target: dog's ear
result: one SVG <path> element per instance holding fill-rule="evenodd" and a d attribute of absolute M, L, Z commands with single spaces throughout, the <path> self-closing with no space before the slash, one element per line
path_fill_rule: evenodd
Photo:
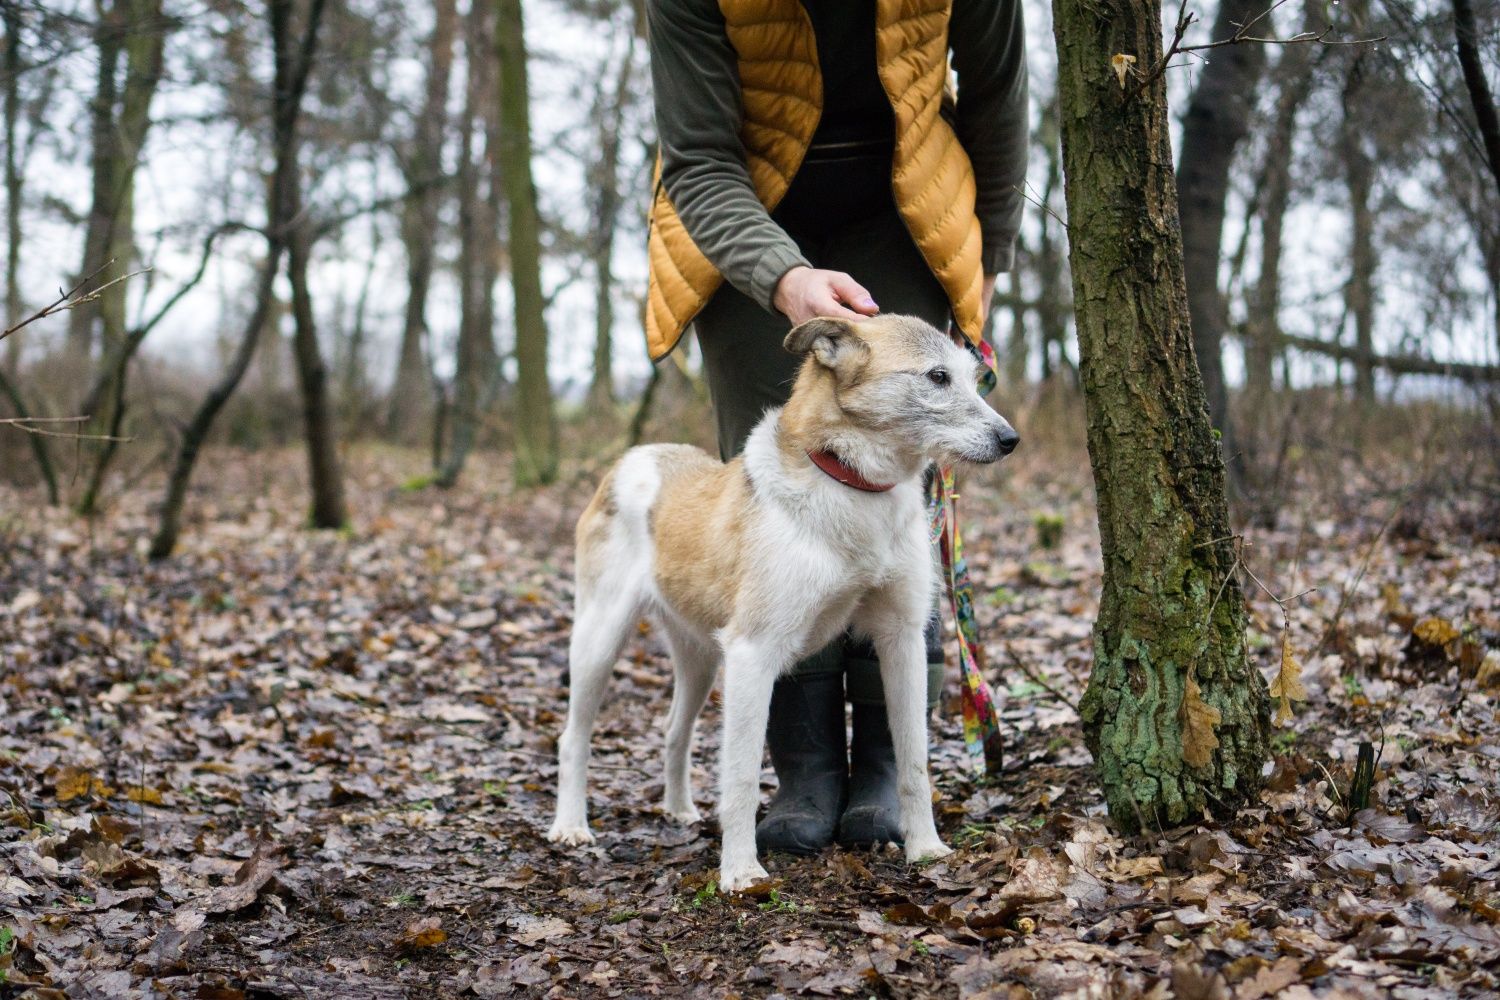
<path fill-rule="evenodd" d="M 821 365 L 834 370 L 855 357 L 863 357 L 869 349 L 852 323 L 846 320 L 830 317 L 819 317 L 807 321 L 793 328 L 784 340 L 784 346 L 789 352 L 799 355 L 813 354 Z"/>

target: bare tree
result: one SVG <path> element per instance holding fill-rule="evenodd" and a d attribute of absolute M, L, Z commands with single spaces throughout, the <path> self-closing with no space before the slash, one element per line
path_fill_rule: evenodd
<path fill-rule="evenodd" d="M 464 26 L 467 69 L 465 105 L 461 130 L 458 187 L 460 251 L 457 265 L 460 289 L 459 322 L 451 411 L 446 414 L 447 446 L 434 480 L 443 489 L 455 485 L 477 440 L 480 417 L 498 372 L 492 330 L 494 318 L 494 288 L 498 275 L 498 170 L 503 169 L 498 153 L 498 124 L 494 108 L 495 66 L 491 4 L 479 2 L 472 4 Z M 492 167 L 488 174 L 482 168 L 487 161 Z M 484 133 L 484 144 L 479 143 L 481 126 Z"/>
<path fill-rule="evenodd" d="M 317 45 L 318 35 L 326 0 L 310 0 L 299 39 L 292 38 L 293 0 L 272 0 L 268 8 L 274 59 L 271 113 L 275 167 L 269 190 L 266 235 L 267 249 L 256 285 L 251 313 L 226 371 L 205 397 L 183 432 L 160 512 L 158 526 L 148 551 L 152 560 L 170 557 L 180 536 L 182 514 L 195 462 L 218 415 L 239 384 L 249 366 L 273 302 L 273 288 L 283 254 L 287 249 L 300 205 L 297 130 Z"/>
<path fill-rule="evenodd" d="M 495 0 L 497 13 L 496 40 L 500 69 L 500 159 L 504 175 L 504 201 L 509 222 L 510 275 L 512 284 L 518 384 L 516 426 L 516 481 L 523 485 L 551 482 L 556 477 L 558 461 L 558 435 L 548 374 L 548 340 L 540 278 L 541 256 L 537 195 L 533 181 L 527 56 L 524 36 L 521 0 Z"/>
<path fill-rule="evenodd" d="M 411 441 L 413 432 L 431 412 L 431 383 L 422 351 L 427 334 L 426 306 L 435 264 L 442 192 L 433 182 L 441 173 L 441 153 L 447 130 L 447 111 L 454 44 L 458 21 L 456 0 L 434 0 L 434 28 L 429 38 L 424 102 L 411 139 L 397 156 L 408 187 L 412 192 L 401 213 L 401 235 L 407 251 L 408 293 L 397 367 L 386 418 L 387 433 Z"/>
<path fill-rule="evenodd" d="M 595 273 L 595 330 L 592 374 L 589 395 L 590 408 L 599 413 L 613 413 L 614 389 L 612 331 L 615 317 L 613 300 L 614 290 L 613 258 L 621 204 L 619 169 L 625 129 L 625 118 L 632 84 L 636 49 L 636 33 L 627 33 L 625 49 L 616 71 L 612 91 L 605 91 L 602 75 L 595 105 L 599 154 L 591 172 L 592 230 L 590 244 Z"/>
<path fill-rule="evenodd" d="M 80 275 L 94 274 L 111 258 L 124 265 L 133 254 L 133 213 L 134 179 L 150 122 L 150 106 L 162 73 L 164 41 L 171 22 L 163 14 L 161 0 L 115 0 L 106 6 L 102 2 L 94 36 L 100 66 L 91 111 L 92 169 L 92 200 L 88 217 Z M 71 312 L 67 334 L 69 353 L 74 359 L 87 359 L 93 348 L 95 323 L 102 321 L 106 341 L 117 341 L 124 336 L 125 285 L 121 284 L 99 299 Z M 123 84 L 119 78 L 121 57 L 125 62 Z"/>
<path fill-rule="evenodd" d="M 1222 356 L 1224 331 L 1227 324 L 1226 306 L 1219 284 L 1222 239 L 1231 166 L 1237 149 L 1248 134 L 1258 82 L 1265 63 L 1265 50 L 1261 44 L 1240 44 L 1217 51 L 1200 69 L 1197 85 L 1183 119 L 1182 146 L 1177 172 L 1185 271 L 1195 353 L 1202 374 L 1213 424 L 1231 439 Z M 1228 38 L 1257 20 L 1267 21 L 1266 0 L 1220 0 L 1213 28 L 1214 38 Z M 1226 454 L 1236 450 L 1226 443 Z"/>

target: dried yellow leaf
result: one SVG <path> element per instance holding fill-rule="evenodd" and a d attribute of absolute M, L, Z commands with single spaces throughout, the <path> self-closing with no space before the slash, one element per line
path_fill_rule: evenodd
<path fill-rule="evenodd" d="M 1179 712 L 1179 721 L 1181 729 L 1184 761 L 1195 768 L 1209 765 L 1214 750 L 1220 745 L 1214 731 L 1221 721 L 1221 712 L 1204 702 L 1194 674 L 1190 671 L 1186 678 L 1186 685 Z"/>
<path fill-rule="evenodd" d="M 1122 90 L 1125 88 L 1127 76 L 1136 61 L 1136 57 L 1126 54 L 1115 54 L 1111 59 L 1111 65 Z"/>
<path fill-rule="evenodd" d="M 1291 701 L 1307 701 L 1307 693 L 1301 679 L 1302 667 L 1292 652 L 1288 631 L 1283 630 L 1282 637 L 1280 670 L 1270 686 L 1268 693 L 1279 701 L 1275 717 L 1275 721 L 1278 726 L 1287 724 L 1292 718 Z"/>
<path fill-rule="evenodd" d="M 159 805 L 164 804 L 163 793 L 158 789 L 145 786 L 133 786 L 127 788 L 125 792 L 126 797 L 129 801 L 146 804 Z"/>
<path fill-rule="evenodd" d="M 1440 618 L 1427 618 L 1417 623 L 1413 629 L 1413 634 L 1423 642 L 1431 646 L 1439 647 L 1444 646 L 1460 637 L 1461 633 L 1449 620 Z"/>

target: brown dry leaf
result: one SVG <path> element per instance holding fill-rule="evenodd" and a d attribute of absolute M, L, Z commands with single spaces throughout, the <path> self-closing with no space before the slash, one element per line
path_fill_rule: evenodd
<path fill-rule="evenodd" d="M 1447 619 L 1433 617 L 1421 620 L 1412 628 L 1413 635 L 1429 646 L 1442 647 L 1461 637 L 1460 631 Z"/>
<path fill-rule="evenodd" d="M 232 882 L 214 888 L 202 903 L 202 910 L 206 913 L 215 914 L 233 912 L 244 908 L 255 902 L 264 886 L 286 863 L 274 846 L 265 841 L 258 841 L 252 855 L 236 871 Z"/>
<path fill-rule="evenodd" d="M 1281 648 L 1280 668 L 1269 688 L 1269 695 L 1279 701 L 1274 720 L 1278 726 L 1287 724 L 1292 718 L 1291 701 L 1307 701 L 1307 693 L 1301 678 L 1302 666 L 1292 653 L 1289 630 L 1283 630 Z"/>
<path fill-rule="evenodd" d="M 1055 864 L 1046 858 L 1029 857 L 1017 861 L 1014 866 L 1014 873 L 1011 878 L 1000 890 L 996 897 L 1003 900 L 1034 903 L 1045 902 L 1061 898 L 1063 894 Z"/>
<path fill-rule="evenodd" d="M 539 917 L 527 914 L 521 914 L 511 918 L 511 923 L 516 929 L 509 935 L 510 939 L 524 946 L 531 946 L 540 942 L 568 936 L 574 933 L 574 927 L 569 923 L 555 916 Z"/>
<path fill-rule="evenodd" d="M 91 794 L 107 798 L 113 791 L 99 779 L 86 769 L 74 766 L 66 766 L 59 771 L 55 779 L 56 797 L 59 802 L 65 802 Z"/>
<path fill-rule="evenodd" d="M 1273 965 L 1264 966 L 1252 977 L 1239 984 L 1235 991 L 1235 1000 L 1259 1000 L 1264 997 L 1272 997 L 1301 979 L 1300 964 L 1295 958 L 1283 957 Z"/>
<path fill-rule="evenodd" d="M 125 795 L 129 801 L 145 804 L 158 805 L 164 804 L 163 794 L 159 789 L 148 787 L 135 786 L 126 788 Z"/>
<path fill-rule="evenodd" d="M 435 947 L 446 942 L 448 935 L 441 925 L 441 917 L 431 916 L 413 920 L 397 938 L 395 943 L 399 949 L 407 951 Z"/>
<path fill-rule="evenodd" d="M 1222 975 L 1215 970 L 1204 968 L 1190 962 L 1180 961 L 1173 965 L 1171 976 L 1172 989 L 1177 1000 L 1228 1000 L 1227 986 Z"/>
<path fill-rule="evenodd" d="M 1187 675 L 1185 689 L 1179 712 L 1179 721 L 1182 729 L 1183 761 L 1194 767 L 1205 767 L 1211 762 L 1213 751 L 1220 745 L 1214 731 L 1221 721 L 1221 712 L 1203 701 L 1194 673 L 1190 670 Z"/>

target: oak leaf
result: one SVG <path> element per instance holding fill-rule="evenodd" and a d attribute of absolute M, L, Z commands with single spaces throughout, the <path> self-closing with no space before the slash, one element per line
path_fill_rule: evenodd
<path fill-rule="evenodd" d="M 1274 720 L 1278 726 L 1287 724 L 1292 718 L 1291 701 L 1306 701 L 1308 696 L 1301 678 L 1302 666 L 1292 653 L 1288 632 L 1283 631 L 1282 635 L 1280 668 L 1277 675 L 1269 687 L 1269 695 L 1279 701 Z"/>
<path fill-rule="evenodd" d="M 1220 711 L 1203 701 L 1194 673 L 1187 673 L 1185 690 L 1179 711 L 1179 720 L 1182 734 L 1183 760 L 1192 767 L 1205 767 L 1211 762 L 1213 751 L 1220 745 L 1214 731 L 1222 719 Z"/>

